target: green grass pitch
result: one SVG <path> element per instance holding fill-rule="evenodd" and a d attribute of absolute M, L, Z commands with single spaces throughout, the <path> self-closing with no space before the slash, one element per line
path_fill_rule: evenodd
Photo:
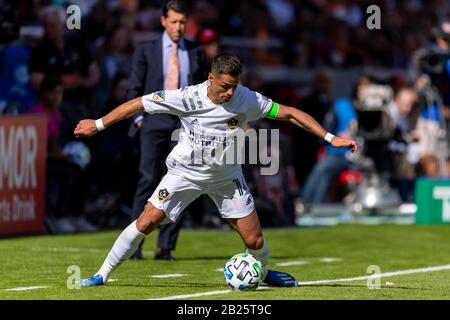
<path fill-rule="evenodd" d="M 0 239 L 0 300 L 23 299 L 152 299 L 188 294 L 187 299 L 229 300 L 286 299 L 294 300 L 313 299 L 450 299 L 450 268 L 432 272 L 418 272 L 382 277 L 379 289 L 369 289 L 367 279 L 344 282 L 330 282 L 306 284 L 295 288 L 267 288 L 251 292 L 228 292 L 211 295 L 189 296 L 193 294 L 228 290 L 220 270 L 229 257 L 244 250 L 238 235 L 231 231 L 205 230 L 182 230 L 176 251 L 177 261 L 154 261 L 152 256 L 155 240 L 155 234 L 150 235 L 145 243 L 144 252 L 146 259 L 139 261 L 127 261 L 110 276 L 117 280 L 105 286 L 92 288 L 69 289 L 67 285 L 69 277 L 74 275 L 67 272 L 69 266 L 79 266 L 83 278 L 97 271 L 121 230 L 95 233 L 61 236 L 40 236 Z M 355 225 L 340 225 L 335 227 L 313 228 L 269 229 L 264 231 L 271 253 L 270 268 L 291 273 L 302 283 L 322 280 L 343 279 L 370 275 L 366 269 L 372 265 L 377 265 L 382 273 L 446 265 L 450 264 L 450 226 L 384 225 L 371 226 Z M 184 276 L 154 279 L 151 275 L 181 274 Z M 12 291 L 7 289 L 35 287 L 46 287 L 32 290 Z M 392 282 L 394 286 L 385 286 L 386 282 Z M 371 284 L 377 285 L 375 280 L 368 280 Z"/>

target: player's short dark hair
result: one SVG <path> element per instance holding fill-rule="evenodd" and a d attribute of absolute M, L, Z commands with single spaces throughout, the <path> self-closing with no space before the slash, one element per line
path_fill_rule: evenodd
<path fill-rule="evenodd" d="M 163 6 L 163 16 L 166 17 L 167 17 L 168 11 L 171 10 L 175 11 L 175 12 L 183 14 L 187 16 L 188 14 L 188 8 L 186 4 L 183 0 L 168 0 L 167 2 L 166 0 Z"/>
<path fill-rule="evenodd" d="M 239 76 L 242 72 L 242 66 L 240 61 L 237 56 L 230 54 L 219 54 L 213 59 L 211 67 L 211 72 L 217 74 L 229 74 L 235 76 Z"/>

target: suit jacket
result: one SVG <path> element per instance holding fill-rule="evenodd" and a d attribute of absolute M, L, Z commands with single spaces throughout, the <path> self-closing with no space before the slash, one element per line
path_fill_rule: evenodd
<path fill-rule="evenodd" d="M 129 80 L 128 100 L 147 94 L 164 89 L 162 42 L 162 35 L 157 38 L 141 44 L 136 49 L 133 55 L 132 62 L 131 72 Z M 205 54 L 203 48 L 199 45 L 193 42 L 184 39 L 188 53 L 189 61 L 189 69 L 188 82 L 190 86 L 205 81 L 207 76 L 207 72 Z M 155 114 L 151 115 L 144 113 L 135 115 L 128 134 L 133 137 L 138 130 L 133 121 L 140 115 L 144 116 L 143 125 L 148 126 L 147 130 L 173 130 L 180 127 L 179 119 L 175 116 L 167 114 Z"/>

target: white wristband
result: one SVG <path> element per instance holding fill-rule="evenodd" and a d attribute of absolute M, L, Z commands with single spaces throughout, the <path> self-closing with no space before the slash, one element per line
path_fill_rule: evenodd
<path fill-rule="evenodd" d="M 327 133 L 324 138 L 324 140 L 328 142 L 329 143 L 331 143 L 331 141 L 335 136 L 332 134 L 328 132 Z"/>
<path fill-rule="evenodd" d="M 104 130 L 105 128 L 103 122 L 101 118 L 100 118 L 96 120 L 95 121 L 96 127 L 99 132 Z"/>

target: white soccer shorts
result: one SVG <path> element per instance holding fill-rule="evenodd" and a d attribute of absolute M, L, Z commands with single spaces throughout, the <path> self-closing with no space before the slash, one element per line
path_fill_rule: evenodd
<path fill-rule="evenodd" d="M 217 207 L 222 218 L 228 219 L 233 218 L 242 218 L 252 213 L 255 208 L 253 198 L 243 176 L 239 178 L 228 181 L 218 183 L 204 182 L 194 182 L 184 177 L 174 174 L 169 171 L 162 179 L 160 183 L 148 200 L 151 203 L 157 208 L 164 210 L 167 217 L 162 224 L 176 222 L 184 209 L 192 202 L 202 194 L 207 194 L 213 201 Z"/>

